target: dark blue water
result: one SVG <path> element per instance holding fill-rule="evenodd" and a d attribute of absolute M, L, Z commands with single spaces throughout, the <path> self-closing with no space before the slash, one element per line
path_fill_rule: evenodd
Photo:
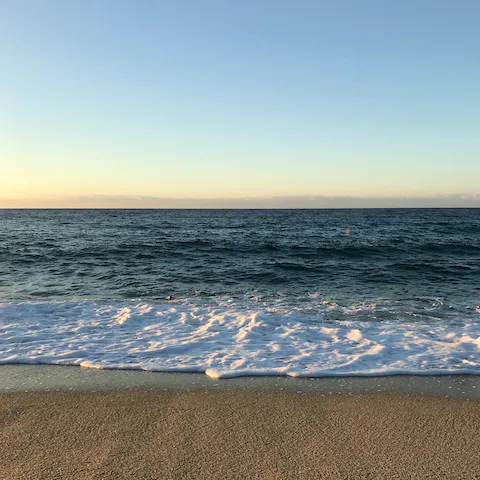
<path fill-rule="evenodd" d="M 272 299 L 280 296 L 294 301 L 315 292 L 325 299 L 344 303 L 380 299 L 403 301 L 422 297 L 439 298 L 453 304 L 476 305 L 480 304 L 480 209 L 377 209 L 371 210 L 245 210 L 231 211 L 163 210 L 0 210 L 0 300 L 123 299 L 164 299 L 168 297 L 219 297 Z"/>

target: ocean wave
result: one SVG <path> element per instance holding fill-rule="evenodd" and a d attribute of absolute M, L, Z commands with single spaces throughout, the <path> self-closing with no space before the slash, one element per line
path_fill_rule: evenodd
<path fill-rule="evenodd" d="M 118 301 L 7 302 L 0 305 L 0 363 L 34 363 L 72 365 L 95 368 L 139 369 L 157 371 L 185 371 L 204 372 L 211 377 L 220 378 L 245 375 L 279 375 L 302 376 L 350 375 L 428 374 L 480 373 L 480 305 L 452 306 L 442 299 L 414 299 L 404 304 L 368 301 L 343 306 L 313 293 L 305 300 L 295 303 L 283 298 L 267 302 L 253 296 L 243 301 L 227 298 L 212 300 L 193 298 L 160 303 L 148 301 Z"/>
<path fill-rule="evenodd" d="M 410 259 L 447 257 L 452 259 L 476 256 L 480 255 L 480 245 L 466 243 L 414 242 L 404 238 L 397 241 L 393 239 L 388 243 L 365 245 L 358 241 L 354 244 L 332 245 L 314 245 L 311 239 L 307 244 L 287 244 L 280 242 L 272 242 L 238 241 L 217 239 L 207 240 L 198 239 L 182 240 L 173 240 L 158 238 L 155 243 L 147 244 L 143 238 L 131 243 L 109 244 L 93 244 L 69 246 L 52 243 L 40 243 L 22 247 L 18 246 L 7 248 L 0 246 L 0 261 L 15 263 L 47 263 L 51 261 L 84 261 L 89 259 L 125 261 L 148 258 L 157 259 L 180 258 L 192 255 L 197 258 L 206 254 L 214 255 L 218 259 L 226 260 L 230 257 L 249 256 L 253 258 L 270 258 L 272 254 L 293 260 L 302 259 L 310 261 L 329 260 L 333 261 L 345 259 L 352 260 L 402 258 Z"/>
<path fill-rule="evenodd" d="M 480 227 L 480 210 L 414 210 L 236 211 L 48 211 L 0 212 L 5 226 L 0 233 L 0 300 L 68 300 L 74 296 L 85 299 L 95 296 L 111 300 L 141 297 L 158 300 L 169 295 L 187 297 L 198 289 L 218 295 L 240 296 L 249 290 L 262 295 L 284 292 L 292 296 L 315 290 L 321 291 L 324 296 L 350 302 L 371 296 L 401 300 L 417 295 L 445 296 L 456 302 L 478 303 L 480 299 L 480 238 L 477 234 Z"/>

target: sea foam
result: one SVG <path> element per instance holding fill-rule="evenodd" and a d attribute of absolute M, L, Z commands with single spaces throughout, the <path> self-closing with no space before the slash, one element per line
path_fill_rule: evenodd
<path fill-rule="evenodd" d="M 204 372 L 213 379 L 247 375 L 329 376 L 354 375 L 425 374 L 480 374 L 480 322 L 476 310 L 467 318 L 440 318 L 427 311 L 425 315 L 396 313 L 385 319 L 386 310 L 372 304 L 361 304 L 345 307 L 329 302 L 318 302 L 314 311 L 270 305 L 196 302 L 187 300 L 172 303 L 83 301 L 45 302 L 8 302 L 0 304 L 0 364 L 17 363 L 76 365 L 92 368 L 138 369 L 155 371 Z"/>

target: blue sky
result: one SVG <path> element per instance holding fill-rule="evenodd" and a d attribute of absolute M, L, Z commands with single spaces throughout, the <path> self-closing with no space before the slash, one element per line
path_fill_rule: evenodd
<path fill-rule="evenodd" d="M 242 0 L 115 1 L 105 0 L 61 1 L 6 0 L 0 3 L 0 60 L 3 74 L 0 78 L 0 167 L 0 205 L 41 205 L 45 199 L 67 204 L 103 197 L 127 207 L 132 198 L 188 199 L 193 207 L 197 199 L 286 197 L 374 197 L 381 207 L 382 197 L 427 197 L 480 194 L 480 5 L 477 1 L 410 0 L 398 1 L 328 1 Z"/>

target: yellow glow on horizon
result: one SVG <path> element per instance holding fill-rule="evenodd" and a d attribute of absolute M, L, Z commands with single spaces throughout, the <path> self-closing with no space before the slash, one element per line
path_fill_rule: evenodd
<path fill-rule="evenodd" d="M 143 156 L 135 156 L 135 152 L 108 152 L 100 153 L 83 149 L 36 148 L 32 146 L 0 151 L 0 205 L 51 204 L 70 204 L 78 197 L 118 197 L 120 202 L 128 202 L 130 197 L 137 197 L 137 201 L 144 197 L 203 200 L 284 197 L 306 197 L 310 196 L 375 198 L 382 197 L 423 197 L 458 194 L 475 195 L 479 193 L 476 178 L 465 170 L 453 170 L 439 165 L 434 176 L 429 169 L 416 167 L 414 162 L 407 168 L 402 164 L 378 163 L 372 164 L 341 158 L 330 161 L 324 156 L 315 161 L 308 157 L 300 162 L 286 155 L 273 158 L 265 156 L 263 163 L 255 163 L 255 155 L 248 151 L 243 158 L 240 152 L 221 152 L 202 161 L 194 161 L 183 152 L 166 155 L 153 153 Z M 452 189 L 452 185 L 462 185 L 461 191 Z M 198 159 L 206 153 L 199 152 Z"/>

